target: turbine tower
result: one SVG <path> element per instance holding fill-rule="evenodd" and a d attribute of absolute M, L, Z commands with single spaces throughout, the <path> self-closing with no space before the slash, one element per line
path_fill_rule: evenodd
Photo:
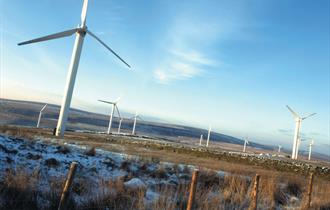
<path fill-rule="evenodd" d="M 76 33 L 76 36 L 69 67 L 66 84 L 65 88 L 64 95 L 58 120 L 56 130 L 56 136 L 60 136 L 63 137 L 65 130 L 69 112 L 73 91 L 77 72 L 85 35 L 88 34 L 99 42 L 120 60 L 126 65 L 130 68 L 130 65 L 126 62 L 115 52 L 99 38 L 89 30 L 87 29 L 86 22 L 87 9 L 88 5 L 88 0 L 84 0 L 82 10 L 81 17 L 81 21 L 80 25 L 76 28 L 49 35 L 24 42 L 18 43 L 18 45 L 23 45 L 28 44 L 50 40 L 70 36 Z"/>
<path fill-rule="evenodd" d="M 38 129 L 40 124 L 42 113 L 43 115 L 43 112 L 47 106 L 47 104 L 45 104 L 40 111 L 37 123 L 37 127 Z"/>
<path fill-rule="evenodd" d="M 249 142 L 247 139 L 247 136 L 244 140 L 243 152 L 245 153 L 246 151 L 246 145 L 250 143 Z"/>
<path fill-rule="evenodd" d="M 132 135 L 135 135 L 135 131 L 137 120 L 138 117 L 141 121 L 143 119 L 138 115 L 137 111 L 134 117 L 134 122 L 133 126 Z"/>
<path fill-rule="evenodd" d="M 278 153 L 281 153 L 281 150 L 282 146 L 280 145 L 278 145 Z"/>
<path fill-rule="evenodd" d="M 202 146 L 203 136 L 203 134 L 201 134 L 199 144 L 199 146 Z"/>
<path fill-rule="evenodd" d="M 305 139 L 298 138 L 298 143 L 296 148 L 295 159 L 298 159 L 298 155 L 299 149 L 301 142 L 307 140 Z"/>
<path fill-rule="evenodd" d="M 311 159 L 312 147 L 314 145 L 314 141 L 313 139 L 309 145 L 309 151 L 308 160 L 310 160 Z"/>
<path fill-rule="evenodd" d="M 123 118 L 120 118 L 119 122 L 118 129 L 117 133 L 120 134 L 120 131 Z"/>
<path fill-rule="evenodd" d="M 211 132 L 211 124 L 209 127 L 207 138 L 206 146 L 208 147 L 209 145 L 210 136 Z"/>
<path fill-rule="evenodd" d="M 295 120 L 295 130 L 293 144 L 292 154 L 291 158 L 293 159 L 297 159 L 298 154 L 299 150 L 298 146 L 299 142 L 298 140 L 300 136 L 299 135 L 301 125 L 302 121 L 316 114 L 317 113 L 313 113 L 304 117 L 300 117 L 296 112 L 294 112 L 288 105 L 286 106 L 292 114 Z"/>
<path fill-rule="evenodd" d="M 115 110 L 117 111 L 119 118 L 120 120 L 121 118 L 120 114 L 117 104 L 119 102 L 120 98 L 119 98 L 113 102 L 106 101 L 102 100 L 97 100 L 104 103 L 111 104 L 112 106 L 111 114 L 110 115 L 109 124 L 107 132 L 107 134 L 110 134 L 111 130 L 112 122 Z"/>

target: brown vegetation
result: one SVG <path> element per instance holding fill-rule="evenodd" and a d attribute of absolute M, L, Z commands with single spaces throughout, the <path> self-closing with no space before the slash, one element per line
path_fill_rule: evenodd
<path fill-rule="evenodd" d="M 185 209 L 189 190 L 189 178 L 190 170 L 187 166 L 181 170 L 176 164 L 171 170 L 161 166 L 154 172 L 148 172 L 148 163 L 153 162 L 166 161 L 176 163 L 182 163 L 198 165 L 211 169 L 222 170 L 232 173 L 225 176 L 220 176 L 211 170 L 201 170 L 198 180 L 195 203 L 196 209 L 245 209 L 249 206 L 252 183 L 250 177 L 256 173 L 260 174 L 259 193 L 258 203 L 259 209 L 273 209 L 284 206 L 302 206 L 305 201 L 308 178 L 291 172 L 283 172 L 268 169 L 262 166 L 247 165 L 235 162 L 228 161 L 208 156 L 208 153 L 192 152 L 183 149 L 172 152 L 164 146 L 160 149 L 149 145 L 148 150 L 142 145 L 133 144 L 121 139 L 114 140 L 105 136 L 99 139 L 92 135 L 80 136 L 72 136 L 67 141 L 74 140 L 92 146 L 89 154 L 95 155 L 95 146 L 111 150 L 118 150 L 130 154 L 135 154 L 141 156 L 144 162 L 140 165 L 140 173 L 148 173 L 153 177 L 161 179 L 167 178 L 174 173 L 179 179 L 179 184 L 163 184 L 155 186 L 153 190 L 158 194 L 158 198 L 154 200 L 151 204 L 147 204 L 145 199 L 147 195 L 145 190 L 127 190 L 123 182 L 139 176 L 130 172 L 130 161 L 123 161 L 120 169 L 128 171 L 128 175 L 117 180 L 100 180 L 98 186 L 94 186 L 87 180 L 81 177 L 74 180 L 70 202 L 70 209 L 126 209 L 145 209 L 147 205 L 152 209 Z M 57 209 L 60 195 L 63 185 L 64 177 L 53 178 L 45 181 L 45 177 L 40 177 L 38 172 L 30 174 L 20 170 L 9 170 L 0 181 L 0 209 Z M 330 209 L 330 182 L 325 178 L 316 177 L 312 195 L 311 209 Z M 33 138 L 37 135 L 55 138 L 48 131 L 40 130 L 33 130 L 33 132 L 24 128 L 13 128 L 2 126 L 0 132 L 4 132 L 12 136 Z M 60 162 L 52 158 L 45 160 L 45 164 L 51 167 L 56 167 Z M 103 162 L 105 167 L 116 164 L 109 158 Z M 36 187 L 39 182 L 46 182 L 46 191 Z M 84 196 L 83 202 L 76 203 L 72 196 Z M 60 146 L 57 150 L 66 155 L 70 150 Z M 292 200 L 293 197 L 297 197 L 296 201 Z M 4 146 L 0 148 L 6 151 Z M 96 195 L 95 189 L 99 189 Z"/>
<path fill-rule="evenodd" d="M 69 202 L 70 209 L 92 209 L 99 210 L 107 208 L 110 209 L 163 209 L 169 210 L 182 209 L 186 208 L 190 182 L 182 179 L 178 185 L 158 185 L 154 190 L 159 196 L 151 203 L 147 204 L 145 199 L 146 195 L 146 189 L 125 189 L 123 177 L 116 180 L 101 180 L 96 186 L 92 186 L 88 181 L 83 178 L 76 178 L 73 183 L 72 192 Z M 58 204 L 65 177 L 53 178 L 49 180 L 43 180 L 36 171 L 30 175 L 21 170 L 14 171 L 9 170 L 0 182 L 0 209 L 57 209 Z M 198 178 L 198 182 L 194 205 L 196 209 L 245 209 L 249 206 L 252 183 L 250 178 L 239 175 L 227 175 L 224 177 L 219 176 L 209 171 L 202 170 Z M 291 205 L 288 196 L 290 194 L 300 196 L 302 199 L 305 189 L 302 185 L 304 180 L 296 180 L 291 177 L 279 177 L 269 176 L 267 177 L 261 177 L 259 188 L 258 209 L 276 209 L 276 207 Z M 330 203 L 329 199 L 330 183 L 323 180 L 317 180 L 314 185 L 312 200 L 312 209 L 329 209 Z M 47 187 L 42 191 L 36 184 L 41 181 L 47 181 Z M 73 196 L 82 196 L 86 199 L 78 203 L 74 201 Z M 304 202 L 299 202 L 296 207 L 302 206 Z M 279 181 L 283 179 L 288 180 L 284 183 Z M 99 189 L 97 194 L 95 189 Z"/>

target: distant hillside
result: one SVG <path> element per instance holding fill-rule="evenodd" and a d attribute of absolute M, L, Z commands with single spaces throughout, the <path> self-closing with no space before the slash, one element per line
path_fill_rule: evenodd
<path fill-rule="evenodd" d="M 6 124 L 30 126 L 36 126 L 39 112 L 44 103 L 25 101 L 21 101 L 5 99 L 0 99 L 0 124 Z M 199 138 L 202 133 L 205 139 L 207 135 L 207 130 L 186 126 L 146 121 L 138 121 L 136 128 L 137 133 L 144 135 L 172 139 L 177 139 L 178 137 L 193 138 Z M 106 115 L 88 112 L 76 109 L 71 109 L 69 116 L 69 123 L 66 129 L 79 130 L 106 131 L 110 117 Z M 59 112 L 59 106 L 51 104 L 49 104 L 42 118 L 41 127 L 55 128 Z M 218 141 L 222 142 L 243 145 L 243 140 L 230 136 L 218 133 L 212 132 L 212 141 Z M 131 132 L 133 125 L 133 119 L 124 119 L 122 125 L 122 131 Z M 274 146 L 263 145 L 258 143 L 250 142 L 250 146 L 262 149 L 273 150 Z M 118 119 L 115 117 L 113 124 L 113 132 L 117 132 L 118 123 Z"/>

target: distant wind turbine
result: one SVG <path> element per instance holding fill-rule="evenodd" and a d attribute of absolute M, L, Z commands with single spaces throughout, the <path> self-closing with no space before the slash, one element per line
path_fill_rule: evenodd
<path fill-rule="evenodd" d="M 200 137 L 199 146 L 202 146 L 203 136 L 203 134 L 201 134 Z"/>
<path fill-rule="evenodd" d="M 247 136 L 244 140 L 243 152 L 245 153 L 246 151 L 246 147 L 248 143 L 249 145 L 249 142 L 247 138 Z"/>
<path fill-rule="evenodd" d="M 298 138 L 298 143 L 296 149 L 295 159 L 298 159 L 298 155 L 299 149 L 301 142 L 307 140 L 305 139 Z"/>
<path fill-rule="evenodd" d="M 317 113 L 313 113 L 304 117 L 301 117 L 295 112 L 287 105 L 286 107 L 287 107 L 294 117 L 295 121 L 295 130 L 293 144 L 292 154 L 291 158 L 293 159 L 297 159 L 298 154 L 299 150 L 298 146 L 299 142 L 298 139 L 300 138 L 299 134 L 302 121 L 316 114 Z"/>
<path fill-rule="evenodd" d="M 119 135 L 121 128 L 121 126 L 123 118 L 120 118 L 118 128 L 118 132 L 117 132 Z"/>
<path fill-rule="evenodd" d="M 281 153 L 282 145 L 278 145 L 278 153 Z"/>
<path fill-rule="evenodd" d="M 47 106 L 47 104 L 45 104 L 40 111 L 37 123 L 37 128 L 39 128 L 42 114 L 43 114 L 43 112 Z"/>
<path fill-rule="evenodd" d="M 311 159 L 312 147 L 314 144 L 314 140 L 312 140 L 309 145 L 309 151 L 308 160 L 310 160 Z"/>
<path fill-rule="evenodd" d="M 209 146 L 209 142 L 211 133 L 211 124 L 209 127 L 207 138 L 206 146 L 208 147 Z"/>
<path fill-rule="evenodd" d="M 134 122 L 132 131 L 132 135 L 135 135 L 135 131 L 137 120 L 138 117 L 141 121 L 143 119 L 138 115 L 137 111 L 134 117 Z"/>
<path fill-rule="evenodd" d="M 120 98 L 120 96 L 118 99 L 113 102 L 106 101 L 102 100 L 97 100 L 104 103 L 111 104 L 112 106 L 112 108 L 110 116 L 108 130 L 107 129 L 107 134 L 110 134 L 111 130 L 112 122 L 115 110 L 117 111 L 119 118 L 120 120 L 121 118 L 120 114 L 117 104 L 119 102 Z"/>
<path fill-rule="evenodd" d="M 81 17 L 81 21 L 80 25 L 76 28 L 49 35 L 35 39 L 19 43 L 17 45 L 22 45 L 45 41 L 65 37 L 70 36 L 76 33 L 76 37 L 71 58 L 63 99 L 60 112 L 56 130 L 56 136 L 63 136 L 65 131 L 67 121 L 71 102 L 75 81 L 77 72 L 84 39 L 85 35 L 88 34 L 99 42 L 120 60 L 126 65 L 130 68 L 130 65 L 125 61 L 115 52 L 99 38 L 89 30 L 87 29 L 86 22 L 87 9 L 88 5 L 88 0 L 84 0 L 82 10 Z"/>

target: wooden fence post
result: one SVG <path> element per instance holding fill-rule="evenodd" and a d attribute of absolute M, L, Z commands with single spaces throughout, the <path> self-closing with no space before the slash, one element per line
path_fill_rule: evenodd
<path fill-rule="evenodd" d="M 311 205 L 311 197 L 313 188 L 313 184 L 314 176 L 312 172 L 310 175 L 308 188 L 307 197 L 306 209 L 309 209 Z"/>
<path fill-rule="evenodd" d="M 258 190 L 260 175 L 256 174 L 254 180 L 254 182 L 252 194 L 252 199 L 251 197 L 252 202 L 250 204 L 249 210 L 257 210 L 257 204 L 258 194 Z"/>
<path fill-rule="evenodd" d="M 77 162 L 72 162 L 70 166 L 70 167 L 66 181 L 64 186 L 59 205 L 58 210 L 64 210 L 67 202 L 66 203 L 69 193 L 71 184 L 72 184 L 74 176 L 77 166 Z"/>
<path fill-rule="evenodd" d="M 187 210 L 192 210 L 194 202 L 195 193 L 196 191 L 197 182 L 198 172 L 199 172 L 196 168 L 193 172 L 192 177 L 190 188 L 189 199 L 188 198 Z"/>

